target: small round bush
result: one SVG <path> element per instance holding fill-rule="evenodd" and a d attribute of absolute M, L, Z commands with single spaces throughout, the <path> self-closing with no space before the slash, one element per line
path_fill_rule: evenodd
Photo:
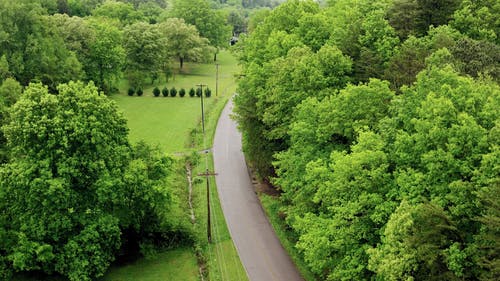
<path fill-rule="evenodd" d="M 186 93 L 185 89 L 183 88 L 182 87 L 179 91 L 179 95 L 180 97 L 184 97 Z"/>
<path fill-rule="evenodd" d="M 196 95 L 197 97 L 201 97 L 202 93 L 202 88 L 197 88 L 196 91 Z"/>
<path fill-rule="evenodd" d="M 153 94 L 156 98 L 157 97 L 160 95 L 160 89 L 157 87 L 156 86 L 153 90 Z"/>
<path fill-rule="evenodd" d="M 189 91 L 189 95 L 190 97 L 194 97 L 195 96 L 195 92 L 194 88 L 191 88 Z"/>
<path fill-rule="evenodd" d="M 167 97 L 169 93 L 168 89 L 165 87 L 164 87 L 161 92 L 162 92 L 163 97 Z"/>
<path fill-rule="evenodd" d="M 129 88 L 127 94 L 128 92 L 128 96 L 133 96 L 135 92 L 135 89 L 132 87 Z"/>
<path fill-rule="evenodd" d="M 138 88 L 136 92 L 138 96 L 142 96 L 143 94 L 143 89 L 142 88 Z"/>
<path fill-rule="evenodd" d="M 205 91 L 205 95 L 207 98 L 211 97 L 211 90 L 208 88 L 206 88 Z"/>
<path fill-rule="evenodd" d="M 170 95 L 171 97 L 175 97 L 177 95 L 177 91 L 175 87 L 172 87 L 170 90 Z"/>

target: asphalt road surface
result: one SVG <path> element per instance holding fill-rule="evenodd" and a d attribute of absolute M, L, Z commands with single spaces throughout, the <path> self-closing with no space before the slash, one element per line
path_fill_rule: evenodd
<path fill-rule="evenodd" d="M 230 101 L 225 108 L 218 122 L 213 146 L 215 170 L 218 174 L 216 180 L 220 200 L 226 221 L 233 240 L 250 281 L 303 281 L 298 271 L 281 244 L 267 218 L 254 191 L 241 148 L 241 135 L 237 130 L 236 123 L 228 117 L 232 111 L 232 102 Z"/>

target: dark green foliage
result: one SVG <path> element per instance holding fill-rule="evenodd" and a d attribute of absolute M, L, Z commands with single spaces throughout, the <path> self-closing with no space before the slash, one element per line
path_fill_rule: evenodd
<path fill-rule="evenodd" d="M 164 87 L 161 92 L 162 92 L 163 97 L 168 97 L 169 91 L 167 87 Z"/>
<path fill-rule="evenodd" d="M 450 50 L 453 56 L 458 62 L 458 68 L 465 74 L 470 75 L 473 77 L 477 77 L 481 75 L 488 75 L 497 82 L 500 82 L 500 46 L 487 41 L 478 41 L 465 37 L 456 42 L 455 46 L 451 47 Z"/>
<path fill-rule="evenodd" d="M 185 89 L 183 88 L 182 87 L 179 91 L 179 95 L 180 97 L 184 97 L 186 93 Z"/>
<path fill-rule="evenodd" d="M 140 86 L 139 88 L 137 88 L 136 92 L 137 96 L 142 96 L 143 94 L 143 90 Z"/>
<path fill-rule="evenodd" d="M 206 88 L 204 92 L 206 98 L 207 96 L 207 98 L 210 97 L 211 97 L 211 90 L 208 88 Z"/>
<path fill-rule="evenodd" d="M 171 97 L 175 97 L 177 94 L 177 89 L 174 87 L 172 87 L 169 92 Z"/>
<path fill-rule="evenodd" d="M 459 7 L 461 0 L 394 0 L 387 13 L 387 16 L 391 24 L 396 30 L 400 38 L 404 39 L 411 35 L 418 36 L 422 36 L 426 34 L 431 25 L 437 27 L 441 25 L 446 25 L 451 20 L 454 13 Z"/>
<path fill-rule="evenodd" d="M 202 93 L 203 93 L 202 88 L 198 87 L 196 90 L 196 95 L 197 97 L 201 97 Z"/>
<path fill-rule="evenodd" d="M 194 97 L 195 95 L 195 89 L 193 88 L 192 87 L 189 91 L 189 95 L 190 97 Z"/>
<path fill-rule="evenodd" d="M 112 101 L 100 94 L 95 86 L 78 83 L 69 83 L 58 86 L 58 95 L 49 94 L 47 88 L 37 84 L 29 85 L 21 98 L 10 110 L 10 121 L 3 128 L 10 150 L 10 162 L 0 167 L 0 268 L 3 276 L 7 271 L 42 271 L 48 273 L 58 272 L 72 280 L 94 280 L 103 274 L 119 252 L 124 243 L 133 243 L 128 248 L 133 248 L 156 237 L 160 241 L 174 238 L 184 231 L 174 213 L 175 199 L 166 179 L 172 172 L 172 160 L 157 150 L 142 144 L 132 147 L 128 144 L 126 121 Z M 131 231 L 137 233 L 136 239 L 131 241 L 124 239 L 123 233 Z"/>
<path fill-rule="evenodd" d="M 161 91 L 160 90 L 158 87 L 155 87 L 153 90 L 153 94 L 156 98 L 157 97 L 159 96 Z"/>
<path fill-rule="evenodd" d="M 133 96 L 135 92 L 135 89 L 132 87 L 130 87 L 127 92 L 127 93 L 129 96 Z"/>

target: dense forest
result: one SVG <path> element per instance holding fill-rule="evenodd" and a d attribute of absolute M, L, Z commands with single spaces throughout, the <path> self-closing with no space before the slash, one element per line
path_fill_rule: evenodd
<path fill-rule="evenodd" d="M 271 11 L 262 11 L 251 18 L 248 36 L 242 36 L 236 51 L 243 68 L 235 103 L 236 116 L 243 134 L 245 155 L 261 178 L 269 180 L 280 191 L 281 215 L 302 258 L 318 280 L 500 280 L 500 274 L 500 30 L 500 2 L 493 0 L 331 0 L 321 5 L 314 1 L 289 0 Z"/>
<path fill-rule="evenodd" d="M 168 80 L 175 71 L 182 71 L 184 62 L 212 61 L 219 50 L 228 46 L 230 37 L 246 31 L 247 18 L 253 9 L 269 8 L 278 4 L 272 1 L 142 0 L 117 1 L 93 0 L 0 0 L 0 280 L 8 280 L 15 272 L 31 272 L 62 275 L 72 280 L 92 280 L 102 275 L 116 258 L 139 255 L 154 248 L 193 244 L 194 234 L 183 206 L 172 184 L 175 171 L 174 160 L 158 149 L 143 143 L 133 144 L 129 142 L 126 120 L 115 104 L 106 96 L 117 91 L 118 84 L 123 81 L 132 87 L 139 88 L 158 79 Z"/>

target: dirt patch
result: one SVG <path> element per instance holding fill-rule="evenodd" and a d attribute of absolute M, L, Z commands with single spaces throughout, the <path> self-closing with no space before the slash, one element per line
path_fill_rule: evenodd
<path fill-rule="evenodd" d="M 253 186 L 256 193 L 263 193 L 270 196 L 276 197 L 280 196 L 281 192 L 266 179 L 259 180 L 256 176 L 254 170 L 247 164 L 249 174 L 250 174 L 252 181 Z"/>

